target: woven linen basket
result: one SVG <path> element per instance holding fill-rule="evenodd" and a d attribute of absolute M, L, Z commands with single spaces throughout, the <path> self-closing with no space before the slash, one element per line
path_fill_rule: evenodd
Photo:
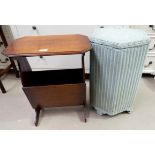
<path fill-rule="evenodd" d="M 100 28 L 95 30 L 91 38 L 90 38 L 93 48 L 93 49 L 90 53 L 90 103 L 96 110 L 99 115 L 106 114 L 111 115 L 115 115 L 124 111 L 128 111 L 129 112 L 133 111 L 134 101 L 139 82 L 141 77 L 145 59 L 150 41 L 148 37 L 144 31 L 140 30 L 125 28 Z"/>

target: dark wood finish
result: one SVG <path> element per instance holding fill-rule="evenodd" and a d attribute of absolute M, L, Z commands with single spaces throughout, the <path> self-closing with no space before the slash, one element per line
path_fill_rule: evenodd
<path fill-rule="evenodd" d="M 31 36 L 20 38 L 16 40 L 6 48 L 3 52 L 4 55 L 6 55 L 10 57 L 19 56 L 39 56 L 58 55 L 77 54 L 81 54 L 86 52 L 90 50 L 92 48 L 89 40 L 88 37 L 81 35 L 51 35 L 47 36 Z"/>
<path fill-rule="evenodd" d="M 85 53 L 83 53 L 82 56 L 82 65 L 83 77 L 83 81 L 85 84 L 85 66 L 84 59 Z M 83 101 L 84 110 L 83 108 L 84 112 L 83 110 L 84 114 L 84 122 L 86 123 L 87 122 L 87 118 L 86 113 L 87 110 L 86 99 L 84 103 Z"/>
<path fill-rule="evenodd" d="M 17 78 L 19 78 L 19 71 L 18 71 L 14 61 L 13 58 L 10 58 L 10 61 L 13 68 L 15 72 Z"/>
<path fill-rule="evenodd" d="M 83 83 L 83 70 L 79 68 L 80 69 L 73 69 L 55 70 L 39 71 L 27 72 L 21 72 L 21 76 L 24 88 L 25 87 L 38 86 L 53 85 L 68 84 Z"/>
<path fill-rule="evenodd" d="M 2 93 L 6 93 L 6 91 L 3 85 L 1 79 L 0 82 L 0 86 Z"/>
<path fill-rule="evenodd" d="M 86 94 L 85 73 L 85 69 L 84 60 L 85 52 L 89 51 L 92 48 L 89 40 L 86 36 L 78 35 L 54 35 L 52 36 L 39 36 L 25 37 L 18 39 L 10 45 L 7 48 L 3 53 L 11 57 L 15 57 L 18 62 L 21 78 L 23 89 L 29 101 L 36 112 L 36 119 L 35 124 L 37 127 L 39 120 L 39 114 L 42 108 L 47 108 L 52 107 L 73 106 L 82 105 L 83 107 L 84 119 L 85 123 L 87 121 L 86 110 L 87 106 L 86 105 Z M 82 61 L 82 68 L 60 70 L 36 71 L 32 71 L 30 66 L 28 62 L 25 57 L 26 56 L 62 55 L 68 55 L 71 54 L 82 54 L 81 62 Z M 44 50 L 47 49 L 47 51 Z"/>
<path fill-rule="evenodd" d="M 90 76 L 90 74 L 89 73 L 85 73 L 85 79 L 89 80 Z"/>
<path fill-rule="evenodd" d="M 19 62 L 19 68 L 21 72 L 31 72 L 32 70 L 29 64 L 27 59 L 25 58 L 27 57 L 17 57 L 16 60 L 17 58 L 17 62 Z"/>
<path fill-rule="evenodd" d="M 18 65 L 18 66 L 20 73 L 22 85 L 24 86 L 24 81 L 23 83 L 24 79 L 23 81 L 24 78 L 27 82 L 28 80 L 27 78 L 26 80 L 26 76 L 25 78 L 23 74 L 26 73 L 24 74 L 33 73 L 31 68 L 26 58 L 27 57 L 16 57 L 16 58 Z"/>
<path fill-rule="evenodd" d="M 83 82 L 85 82 L 85 69 L 84 58 L 85 54 L 82 54 L 82 63 L 83 75 Z"/>
<path fill-rule="evenodd" d="M 36 110 L 38 106 L 42 109 L 42 108 L 55 107 L 68 106 L 72 106 L 83 105 L 84 118 L 84 122 L 86 122 L 87 121 L 86 110 L 87 109 L 86 104 L 86 88 L 84 72 L 84 54 L 82 57 L 82 68 L 72 69 L 58 70 L 38 71 L 30 71 L 29 65 L 27 63 L 26 67 L 22 67 L 25 63 L 23 62 L 29 63 L 22 58 L 23 61 L 19 61 L 20 65 L 21 78 L 23 86 L 23 90 L 25 93 L 32 107 L 35 109 L 36 113 L 36 120 L 35 125 L 37 126 L 38 125 L 39 117 L 38 111 Z"/>
<path fill-rule="evenodd" d="M 41 109 L 40 105 L 39 107 L 38 105 L 35 110 L 36 114 L 35 126 L 38 126 L 39 121 L 39 117 Z"/>
<path fill-rule="evenodd" d="M 87 106 L 85 101 L 84 106 L 84 110 L 83 108 L 84 112 L 83 110 L 84 116 L 84 121 L 86 124 L 87 120 Z"/>
<path fill-rule="evenodd" d="M 73 84 L 55 85 L 42 86 L 28 87 L 23 87 L 23 89 L 33 108 L 36 109 L 38 105 L 39 106 L 42 108 L 55 107 L 72 106 L 83 105 L 83 103 L 87 101 L 85 101 L 86 93 L 85 95 L 86 89 L 86 85 L 83 83 L 79 84 Z"/>

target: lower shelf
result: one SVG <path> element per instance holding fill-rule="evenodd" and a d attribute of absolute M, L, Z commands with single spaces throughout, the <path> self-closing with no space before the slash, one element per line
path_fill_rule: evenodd
<path fill-rule="evenodd" d="M 53 85 L 74 84 L 83 83 L 83 71 L 80 67 L 80 69 L 71 69 L 57 70 L 39 71 L 33 71 L 23 72 L 21 73 L 22 83 L 24 87 L 39 86 Z"/>
<path fill-rule="evenodd" d="M 69 106 L 84 105 L 86 101 L 86 84 L 84 83 L 80 83 L 76 84 L 68 84 L 56 85 L 38 86 L 27 87 L 23 87 L 23 91 L 24 91 L 27 97 L 33 108 L 37 108 L 37 106 L 40 106 L 41 108 L 54 107 Z"/>

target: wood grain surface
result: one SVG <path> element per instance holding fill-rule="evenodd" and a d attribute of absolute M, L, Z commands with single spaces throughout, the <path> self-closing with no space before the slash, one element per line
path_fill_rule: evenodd
<path fill-rule="evenodd" d="M 80 83 L 82 84 L 72 84 L 58 85 L 54 85 L 29 87 L 23 87 L 23 89 L 27 97 L 33 108 L 35 108 L 38 106 L 42 107 L 40 108 L 54 107 L 73 106 L 81 105 L 85 104 L 86 100 L 86 84 L 84 83 Z"/>
<path fill-rule="evenodd" d="M 10 57 L 21 56 L 40 56 L 55 55 L 59 55 L 78 54 L 82 54 L 92 49 L 91 44 L 87 36 L 85 36 L 76 34 L 74 35 L 57 35 L 37 36 L 28 36 L 20 38 L 11 43 L 3 52 L 3 54 Z"/>

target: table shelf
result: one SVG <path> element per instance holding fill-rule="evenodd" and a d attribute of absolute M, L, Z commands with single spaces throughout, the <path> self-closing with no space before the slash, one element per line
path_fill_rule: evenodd
<path fill-rule="evenodd" d="M 83 77 L 83 71 L 80 67 L 80 69 L 71 69 L 57 70 L 39 71 L 34 71 L 22 72 L 22 83 L 24 87 L 39 86 L 55 85 L 68 84 L 75 84 L 82 83 L 84 82 Z"/>
<path fill-rule="evenodd" d="M 21 72 L 22 83 L 23 85 L 23 90 L 29 101 L 34 109 L 40 109 L 52 107 L 74 106 L 85 105 L 86 101 L 86 86 L 84 76 L 83 78 L 84 73 L 82 68 L 77 68 L 79 69 L 72 69 L 58 70 L 38 71 L 31 71 Z"/>

